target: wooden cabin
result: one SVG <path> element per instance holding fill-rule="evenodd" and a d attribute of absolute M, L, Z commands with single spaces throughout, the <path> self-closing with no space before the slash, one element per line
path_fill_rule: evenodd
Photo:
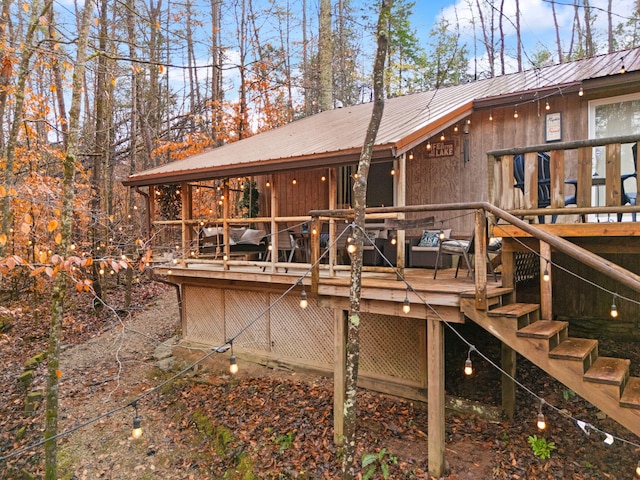
<path fill-rule="evenodd" d="M 515 373 L 515 353 L 520 353 L 634 433 L 640 436 L 640 378 L 630 377 L 628 360 L 598 355 L 598 335 L 637 335 L 640 223 L 636 223 L 638 182 L 636 150 L 640 135 L 640 48 L 387 100 L 368 178 L 368 210 L 364 229 L 360 383 L 364 387 L 429 402 L 429 473 L 439 476 L 444 468 L 444 409 L 449 400 L 444 391 L 444 329 L 453 324 L 473 321 L 503 342 L 503 370 Z M 349 240 L 352 228 L 351 191 L 372 107 L 371 103 L 333 110 L 173 163 L 133 175 L 124 182 L 145 197 L 156 273 L 180 286 L 184 341 L 215 347 L 233 340 L 234 353 L 241 359 L 281 364 L 331 375 L 335 378 L 335 438 L 341 435 L 346 319 L 349 302 Z M 453 239 L 474 238 L 474 254 L 467 270 L 454 274 L 462 255 L 438 254 L 440 232 Z M 509 417 L 515 409 L 514 383 L 504 380 L 502 412 Z M 614 320 L 608 315 L 613 300 L 620 315 Z M 489 249 L 495 237 L 501 238 L 501 249 Z M 299 307 L 302 293 L 309 300 L 306 308 Z"/>

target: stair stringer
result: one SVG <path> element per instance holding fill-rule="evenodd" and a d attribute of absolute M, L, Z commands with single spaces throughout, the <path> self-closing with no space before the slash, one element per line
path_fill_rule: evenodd
<path fill-rule="evenodd" d="M 486 311 L 476 310 L 474 299 L 460 298 L 461 311 L 470 319 L 498 339 L 543 370 L 548 374 L 559 381 L 633 433 L 640 437 L 640 409 L 620 406 L 620 395 L 614 386 L 584 381 L 584 370 L 582 361 L 562 359 L 554 359 L 549 357 L 549 341 L 545 339 L 530 338 L 517 336 L 517 321 L 512 318 L 488 316 Z"/>

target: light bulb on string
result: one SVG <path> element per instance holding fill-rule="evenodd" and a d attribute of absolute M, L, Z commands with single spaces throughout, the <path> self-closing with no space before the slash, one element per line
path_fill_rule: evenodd
<path fill-rule="evenodd" d="M 426 149 L 427 151 L 431 151 L 431 147 L 432 149 L 431 144 L 429 140 L 426 145 Z"/>
<path fill-rule="evenodd" d="M 464 367 L 464 374 L 468 376 L 472 375 L 473 373 L 473 367 L 471 357 L 471 352 L 475 350 L 475 346 L 470 346 L 468 353 L 467 359 L 466 359 Z"/>
<path fill-rule="evenodd" d="M 549 282 L 550 278 L 549 269 L 548 271 L 549 260 L 546 260 L 546 263 L 545 268 L 543 274 L 543 279 L 545 282 Z"/>
<path fill-rule="evenodd" d="M 492 110 L 489 115 L 489 121 L 493 121 L 493 119 Z"/>
<path fill-rule="evenodd" d="M 135 439 L 139 439 L 142 435 L 143 432 L 141 426 L 141 418 L 138 414 L 137 404 L 137 400 L 134 400 L 131 404 L 135 412 L 133 420 L 132 437 Z"/>
<path fill-rule="evenodd" d="M 238 371 L 237 359 L 233 352 L 233 344 L 231 340 L 230 342 L 228 342 L 230 345 L 231 353 L 229 361 L 230 361 L 229 369 L 230 373 L 235 375 Z"/>
<path fill-rule="evenodd" d="M 636 477 L 640 478 L 640 461 L 639 461 L 636 467 L 635 472 Z"/>
<path fill-rule="evenodd" d="M 618 312 L 617 307 L 615 301 L 616 295 L 614 294 L 610 311 L 610 316 L 613 318 L 617 318 L 618 316 Z"/>
<path fill-rule="evenodd" d="M 403 302 L 403 305 L 402 310 L 404 314 L 406 314 L 410 313 L 411 307 L 410 301 L 408 297 L 408 295 L 409 289 L 407 289 L 405 298 Z"/>
<path fill-rule="evenodd" d="M 413 160 L 414 159 L 414 155 L 412 150 L 409 154 L 409 160 Z"/>
<path fill-rule="evenodd" d="M 550 106 L 549 102 L 547 101 L 546 100 L 545 109 L 545 110 L 549 111 L 551 107 Z"/>
<path fill-rule="evenodd" d="M 514 112 L 513 118 L 516 119 L 519 117 L 517 110 L 517 108 Z"/>
<path fill-rule="evenodd" d="M 441 227 L 438 234 L 438 238 L 440 242 L 444 241 L 445 239 L 445 233 L 443 229 Z"/>
<path fill-rule="evenodd" d="M 537 417 L 537 421 L 536 425 L 539 430 L 543 430 L 546 429 L 546 422 L 545 417 L 542 411 L 543 406 L 545 402 L 544 399 L 541 399 L 540 405 Z"/>
<path fill-rule="evenodd" d="M 303 285 L 303 287 L 300 298 L 300 306 L 302 309 L 306 309 L 308 305 L 307 293 L 306 292 Z"/>
<path fill-rule="evenodd" d="M 441 141 L 444 141 L 445 139 L 444 131 L 443 133 L 442 131 L 440 138 Z"/>
<path fill-rule="evenodd" d="M 578 92 L 578 96 L 582 97 L 584 95 L 584 91 L 582 87 L 581 86 Z"/>

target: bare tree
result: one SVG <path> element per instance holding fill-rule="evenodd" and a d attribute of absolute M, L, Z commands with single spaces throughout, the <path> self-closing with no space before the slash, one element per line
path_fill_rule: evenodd
<path fill-rule="evenodd" d="M 332 0 L 320 0 L 319 29 L 319 42 L 318 46 L 320 95 L 319 102 L 321 111 L 329 110 L 333 108 L 333 100 L 332 89 L 333 85 L 332 52 L 331 2 Z"/>
<path fill-rule="evenodd" d="M 517 52 L 517 64 L 518 72 L 521 72 L 523 70 L 522 53 L 522 42 L 520 21 L 521 13 L 520 8 L 520 4 L 519 0 L 515 0 L 516 14 L 516 30 Z"/>
<path fill-rule="evenodd" d="M 363 256 L 362 252 L 365 221 L 366 195 L 369 169 L 376 137 L 381 121 L 384 109 L 384 74 L 388 43 L 388 24 L 392 0 L 383 0 L 379 16 L 377 31 L 377 51 L 374 68 L 374 103 L 372 113 L 360 157 L 358 168 L 358 177 L 353 186 L 353 195 L 355 215 L 355 229 L 354 236 L 356 251 L 352 260 L 350 290 L 350 308 L 348 326 L 348 338 L 346 348 L 346 364 L 344 414 L 344 433 L 345 437 L 342 476 L 343 480 L 352 480 L 355 476 L 356 387 L 358 374 L 360 345 L 359 336 L 362 263 Z"/>
<path fill-rule="evenodd" d="M 551 0 L 552 13 L 553 17 L 556 37 L 556 44 L 558 56 L 558 62 L 563 64 L 564 59 L 560 35 L 560 32 L 555 4 L 556 4 L 555 0 Z"/>
<path fill-rule="evenodd" d="M 71 252 L 72 234 L 72 224 L 74 219 L 75 179 L 75 171 L 80 138 L 80 126 L 82 91 L 90 25 L 93 12 L 93 0 L 86 0 L 84 7 L 77 43 L 77 56 L 74 71 L 71 104 L 69 115 L 69 130 L 68 145 L 62 165 L 63 174 L 62 191 L 62 204 L 60 221 L 61 235 L 60 250 L 65 257 Z M 66 296 L 67 276 L 61 272 L 55 279 L 52 289 L 52 298 L 51 321 L 49 334 L 46 398 L 45 413 L 46 421 L 44 439 L 52 439 L 45 443 L 45 479 L 50 480 L 57 480 L 57 446 L 59 382 L 60 354 L 60 346 L 62 334 L 62 322 L 64 315 L 64 304 Z"/>

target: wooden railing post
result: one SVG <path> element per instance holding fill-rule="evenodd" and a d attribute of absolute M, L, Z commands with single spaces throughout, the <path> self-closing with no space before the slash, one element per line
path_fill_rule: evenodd
<path fill-rule="evenodd" d="M 485 213 L 483 209 L 477 209 L 475 213 L 474 249 L 475 291 L 475 305 L 478 310 L 487 310 L 487 225 Z"/>
<path fill-rule="evenodd" d="M 540 288 L 541 292 L 540 315 L 542 320 L 552 320 L 552 280 L 551 257 L 551 247 L 547 242 L 539 241 L 540 265 Z M 546 280 L 544 278 L 548 276 Z"/>
<path fill-rule="evenodd" d="M 311 271 L 311 292 L 317 295 L 320 276 L 320 267 L 319 263 L 320 253 L 320 221 L 318 216 L 313 216 L 310 225 L 311 232 L 310 241 L 312 270 Z"/>

